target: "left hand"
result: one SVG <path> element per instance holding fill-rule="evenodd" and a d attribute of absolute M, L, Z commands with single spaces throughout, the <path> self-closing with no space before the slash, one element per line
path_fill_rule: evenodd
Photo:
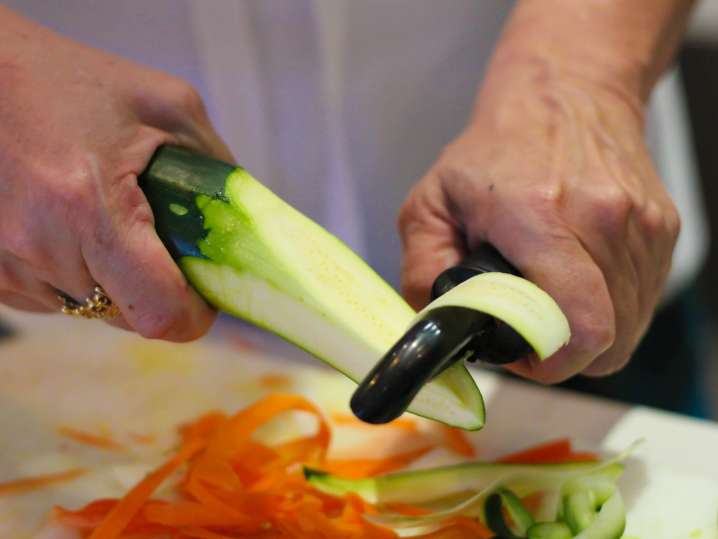
<path fill-rule="evenodd" d="M 667 278 L 679 227 L 679 216 L 655 171 L 643 138 L 642 99 L 622 89 L 573 73 L 563 73 L 537 63 L 518 64 L 505 61 L 491 71 L 478 99 L 476 111 L 467 128 L 446 149 L 409 196 L 400 214 L 400 230 L 404 246 L 403 285 L 407 299 L 417 309 L 429 300 L 429 290 L 435 277 L 484 241 L 492 243 L 522 274 L 548 292 L 559 304 L 570 322 L 572 337 L 569 344 L 543 363 L 532 356 L 509 366 L 512 371 L 543 383 L 556 383 L 578 373 L 607 376 L 624 366 L 649 324 Z"/>

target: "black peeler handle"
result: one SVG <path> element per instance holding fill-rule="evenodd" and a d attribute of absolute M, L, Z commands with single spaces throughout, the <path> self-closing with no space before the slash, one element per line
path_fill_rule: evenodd
<path fill-rule="evenodd" d="M 387 423 L 402 414 L 422 387 L 441 372 L 458 361 L 464 360 L 473 361 L 480 359 L 491 364 L 503 364 L 515 361 L 532 351 L 527 342 L 511 328 L 490 316 L 469 308 L 449 306 L 430 310 L 423 315 L 374 367 L 357 388 L 351 400 L 351 407 L 356 416 L 369 423 Z M 478 274 L 488 272 L 501 272 L 521 275 L 491 244 L 483 244 L 478 249 L 455 266 L 444 271 L 435 281 L 432 288 L 432 300 L 445 293 L 462 282 Z"/>

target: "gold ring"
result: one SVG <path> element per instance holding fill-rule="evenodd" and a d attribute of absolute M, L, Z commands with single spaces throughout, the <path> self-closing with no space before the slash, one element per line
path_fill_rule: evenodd
<path fill-rule="evenodd" d="M 119 309 L 107 295 L 101 286 L 97 285 L 94 289 L 92 295 L 84 300 L 84 304 L 80 303 L 69 296 L 61 292 L 57 297 L 62 303 L 61 312 L 67 315 L 89 319 L 111 319 L 119 314 Z"/>

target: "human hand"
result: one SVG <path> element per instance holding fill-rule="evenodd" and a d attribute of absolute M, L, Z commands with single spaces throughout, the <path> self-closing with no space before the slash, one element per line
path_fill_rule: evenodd
<path fill-rule="evenodd" d="M 98 282 L 122 311 L 113 323 L 153 338 L 183 341 L 199 337 L 212 324 L 214 313 L 188 284 L 155 233 L 152 212 L 136 180 L 143 171 L 157 147 L 166 143 L 179 144 L 231 162 L 232 157 L 210 124 L 199 96 L 188 83 L 60 37 L 0 7 L 0 34 L 3 45 L 0 55 L 0 268 L 0 301 L 13 307 L 35 311 L 59 311 L 56 289 L 82 301 Z"/>
<path fill-rule="evenodd" d="M 466 129 L 448 146 L 424 178 L 414 188 L 400 213 L 400 230 L 404 246 L 403 285 L 408 300 L 417 308 L 427 303 L 432 282 L 441 271 L 454 264 L 484 241 L 492 244 L 529 279 L 548 292 L 566 313 L 573 333 L 569 344 L 543 363 L 531 356 L 507 367 L 516 373 L 544 383 L 556 383 L 576 374 L 607 375 L 623 367 L 648 326 L 666 280 L 679 228 L 678 214 L 655 171 L 644 142 L 642 101 L 624 88 L 531 60 L 519 65 L 509 60 L 495 64 L 478 98 L 475 114 Z"/>

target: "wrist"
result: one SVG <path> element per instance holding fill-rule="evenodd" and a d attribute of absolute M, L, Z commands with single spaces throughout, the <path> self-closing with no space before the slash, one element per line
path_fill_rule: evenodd
<path fill-rule="evenodd" d="M 654 84 L 670 61 L 677 46 L 689 11 L 690 0 L 590 0 L 567 2 L 563 0 L 523 0 L 518 3 L 505 29 L 494 57 L 493 67 L 499 68 L 503 64 L 514 65 L 541 64 L 546 72 L 577 77 L 614 90 L 644 105 L 647 101 Z"/>

